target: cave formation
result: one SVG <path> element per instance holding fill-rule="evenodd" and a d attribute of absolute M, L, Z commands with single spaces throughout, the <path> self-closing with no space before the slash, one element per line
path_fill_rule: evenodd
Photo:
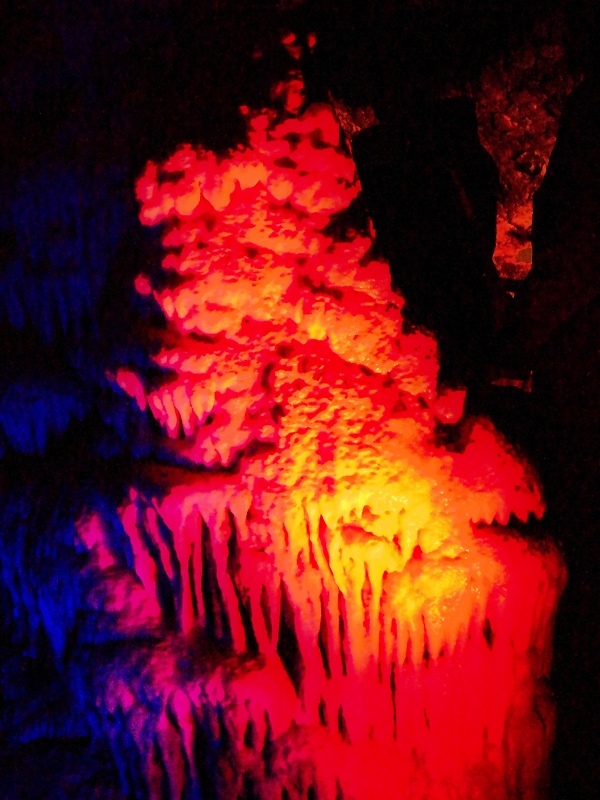
<path fill-rule="evenodd" d="M 2 240 L 5 380 L 1 406 L 3 466 L 2 602 L 3 612 L 3 785 L 6 797 L 432 797 L 544 797 L 549 790 L 556 707 L 550 687 L 553 621 L 568 571 L 542 520 L 545 504 L 537 476 L 521 454 L 526 449 L 543 476 L 544 466 L 531 433 L 514 447 L 480 411 L 489 400 L 482 371 L 491 355 L 493 296 L 524 276 L 537 257 L 532 199 L 547 171 L 566 98 L 582 77 L 567 67 L 555 28 L 538 27 L 534 46 L 515 46 L 500 68 L 494 55 L 466 89 L 456 70 L 406 100 L 408 126 L 396 106 L 391 118 L 376 91 L 373 106 L 357 102 L 339 85 L 319 98 L 317 67 L 326 74 L 335 49 L 326 35 L 320 63 L 317 36 L 288 33 L 276 42 L 271 94 L 244 105 L 222 141 L 194 134 L 181 146 L 180 131 L 150 145 L 146 166 L 121 143 L 104 160 L 48 155 L 15 175 L 8 169 Z M 434 164 L 409 221 L 429 205 L 450 211 L 432 224 L 432 243 L 409 249 L 394 227 L 427 158 Z M 443 260 L 415 276 L 414 263 L 439 245 L 439 234 L 448 241 L 449 261 L 465 255 L 470 269 L 444 276 L 429 306 L 426 301 Z M 465 171 L 465 154 L 493 181 L 492 157 L 499 169 L 499 195 Z M 526 136 L 505 140 L 489 122 L 501 116 L 511 131 L 534 119 Z M 514 83 L 546 114 L 537 119 L 514 101 Z M 514 302 L 539 319 L 534 282 Z M 460 326 L 443 304 L 460 303 L 461 291 L 471 294 Z M 383 210 L 381 200 L 404 169 L 396 206 Z M 550 526 L 565 524 L 565 510 L 549 496 Z M 527 414 L 527 397 L 509 423 L 509 439 Z M 559 693 L 557 748 L 569 748 L 562 725 Z M 495 264 L 501 277 L 478 274 L 480 263 Z M 140 113 L 128 120 L 129 132 L 149 121 Z M 566 566 L 582 569 L 565 541 Z M 32 789 L 28 772 L 39 763 L 39 786 Z M 439 156 L 445 130 L 453 159 Z M 553 262 L 542 234 L 539 261 Z M 581 551 L 595 553 L 584 526 Z M 163 9 L 162 25 L 183 23 Z M 566 346 L 588 329 L 571 328 Z M 553 374 L 541 360 L 541 385 Z M 571 496 L 551 481 L 566 507 Z M 461 154 L 462 121 L 470 131 Z M 562 621 L 562 648 L 572 647 Z M 463 232 L 446 227 L 455 216 Z"/>

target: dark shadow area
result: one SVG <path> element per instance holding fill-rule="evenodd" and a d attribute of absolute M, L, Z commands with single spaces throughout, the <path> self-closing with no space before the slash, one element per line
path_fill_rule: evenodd
<path fill-rule="evenodd" d="M 552 683 L 558 705 L 556 744 L 554 749 L 551 796 L 557 800 L 568 797 L 595 798 L 600 777 L 600 726 L 596 712 L 600 698 L 600 624 L 597 612 L 600 600 L 600 544 L 598 523 L 600 508 L 600 302 L 600 240 L 598 234 L 600 208 L 600 86 L 597 75 L 592 72 L 569 99 L 546 179 L 536 197 L 534 224 L 535 266 L 517 293 L 504 332 L 505 353 L 512 362 L 515 374 L 527 375 L 533 370 L 531 395 L 510 389 L 511 403 L 500 402 L 507 390 L 498 390 L 493 413 L 500 428 L 522 447 L 541 475 L 548 507 L 541 525 L 562 544 L 570 579 L 559 607 L 555 633 L 555 650 Z"/>
<path fill-rule="evenodd" d="M 408 323 L 435 331 L 439 342 L 442 382 L 476 388 L 484 381 L 494 348 L 494 294 L 501 290 L 491 257 L 494 250 L 497 176 L 495 164 L 478 141 L 474 102 L 467 98 L 456 99 L 423 101 L 408 108 L 402 124 L 378 124 L 356 136 L 353 151 L 365 193 L 366 205 L 374 221 L 378 245 L 390 262 L 394 286 L 401 292 L 408 304 L 404 312 Z"/>

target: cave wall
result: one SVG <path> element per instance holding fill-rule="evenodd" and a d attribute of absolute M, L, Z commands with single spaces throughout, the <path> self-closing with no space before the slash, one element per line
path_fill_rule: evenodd
<path fill-rule="evenodd" d="M 70 647 L 43 596 L 59 588 L 64 615 L 76 615 L 81 587 L 70 582 L 65 544 L 78 509 L 86 504 L 107 505 L 131 479 L 132 463 L 163 457 L 156 429 L 140 420 L 128 398 L 113 393 L 106 375 L 123 363 L 148 368 L 147 327 L 157 320 L 129 288 L 136 273 L 159 262 L 157 237 L 140 229 L 131 188 L 148 158 L 160 159 L 186 138 L 223 150 L 241 136 L 236 105 L 266 98 L 271 79 L 286 66 L 273 32 L 286 25 L 318 30 L 319 47 L 306 71 L 309 89 L 318 100 L 331 91 L 356 106 L 370 105 L 391 136 L 354 148 L 365 192 L 400 288 L 415 275 L 406 265 L 430 262 L 444 280 L 431 305 L 424 302 L 430 287 L 415 287 L 414 322 L 430 325 L 447 343 L 449 381 L 459 378 L 477 386 L 482 371 L 505 341 L 492 318 L 499 305 L 504 320 L 505 290 L 490 270 L 496 172 L 477 141 L 473 109 L 461 101 L 437 99 L 449 80 L 470 80 L 487 60 L 521 36 L 549 4 L 493 4 L 486 12 L 467 3 L 369 7 L 350 3 L 261 8 L 233 3 L 98 3 L 89 8 L 57 0 L 53 3 L 25 3 L 9 11 L 5 18 L 0 103 L 3 111 L 0 306 L 2 381 L 0 408 L 2 507 L 2 576 L 0 597 L 6 626 L 2 646 L 4 793 L 23 797 L 22 774 L 40 768 L 39 796 L 86 796 L 98 775 L 117 797 L 117 773 L 106 774 L 106 754 L 89 748 L 94 735 L 73 699 L 75 682 L 56 667 Z M 593 4 L 584 4 L 567 19 L 569 55 L 586 77 L 567 104 L 546 180 L 537 196 L 533 235 L 539 254 L 528 282 L 515 290 L 511 357 L 534 369 L 538 381 L 532 397 L 482 397 L 477 403 L 493 412 L 535 462 L 547 487 L 549 510 L 545 523 L 564 543 L 571 579 L 559 619 L 554 687 L 559 701 L 555 791 L 591 796 L 597 780 L 597 724 L 592 716 L 597 627 L 588 610 L 596 604 L 598 551 L 595 539 L 597 492 L 597 325 L 598 103 Z M 476 211 L 468 217 L 452 177 L 457 171 Z M 459 357 L 472 342 L 471 325 L 482 331 L 464 364 Z M 82 752 L 89 761 L 86 778 L 76 777 Z M 465 311 L 447 318 L 448 297 Z M 33 632 L 22 623 L 31 609 L 37 623 Z M 257 41 L 267 56 L 252 59 Z M 93 618 L 82 628 L 95 637 Z"/>

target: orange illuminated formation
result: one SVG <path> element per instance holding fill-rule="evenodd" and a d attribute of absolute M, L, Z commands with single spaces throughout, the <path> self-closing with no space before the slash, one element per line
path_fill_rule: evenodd
<path fill-rule="evenodd" d="M 158 799 L 167 779 L 170 796 L 292 798 L 367 800 L 536 797 L 542 792 L 553 738 L 553 706 L 547 691 L 553 618 L 566 573 L 554 548 L 532 546 L 505 528 L 511 513 L 521 520 L 544 513 L 540 491 L 531 473 L 486 420 L 462 421 L 464 392 L 437 387 L 437 345 L 431 334 L 403 329 L 402 298 L 391 290 L 388 264 L 371 255 L 371 238 L 343 227 L 339 215 L 360 192 L 354 165 L 341 144 L 338 125 L 329 106 L 315 104 L 296 117 L 246 111 L 249 143 L 223 157 L 184 145 L 163 165 L 150 164 L 136 186 L 144 225 L 164 224 L 166 288 L 154 289 L 146 276 L 138 277 L 137 290 L 155 297 L 169 322 L 155 361 L 166 370 L 162 386 L 152 389 L 129 369 L 118 372 L 117 383 L 164 426 L 180 465 L 153 475 L 155 489 L 135 488 L 119 513 L 133 553 L 130 571 L 116 562 L 105 521 L 90 515 L 78 527 L 100 577 L 95 598 L 111 610 L 112 622 L 122 634 L 151 642 L 97 669 L 97 696 L 109 729 L 120 714 L 136 746 L 147 791 Z M 166 614 L 163 586 L 171 586 L 173 606 Z"/>

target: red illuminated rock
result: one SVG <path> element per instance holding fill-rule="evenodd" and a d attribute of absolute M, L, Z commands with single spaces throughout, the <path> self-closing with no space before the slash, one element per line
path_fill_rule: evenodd
<path fill-rule="evenodd" d="M 360 191 L 353 163 L 341 145 L 332 108 L 318 104 L 295 116 L 248 112 L 248 143 L 224 157 L 184 145 L 164 165 L 149 164 L 137 187 L 142 223 L 164 225 L 165 269 L 179 278 L 154 294 L 169 323 L 155 362 L 169 371 L 160 388 L 146 389 L 142 376 L 120 370 L 115 381 L 160 421 L 183 468 L 153 473 L 154 489 L 134 490 L 118 512 L 133 553 L 131 571 L 117 565 L 105 525 L 99 517 L 82 520 L 80 530 L 98 585 L 94 595 L 112 603 L 111 625 L 128 635 L 156 639 L 96 668 L 97 698 L 109 736 L 119 709 L 137 749 L 148 795 L 161 798 L 163 771 L 174 799 L 187 787 L 193 796 L 288 798 L 500 798 L 541 796 L 553 739 L 553 706 L 547 691 L 554 613 L 566 576 L 556 549 L 529 544 L 504 527 L 512 514 L 524 521 L 544 510 L 540 489 L 530 471 L 486 420 L 462 421 L 464 392 L 437 388 L 437 343 L 427 332 L 403 332 L 402 297 L 392 292 L 388 265 L 370 255 L 371 238 L 350 230 L 342 236 L 328 232 L 332 216 L 348 206 Z M 463 425 L 463 444 L 450 449 L 438 443 L 437 425 Z M 173 587 L 174 617 L 170 622 L 161 602 L 160 580 Z M 137 284 L 143 295 L 152 291 L 147 278 Z"/>

